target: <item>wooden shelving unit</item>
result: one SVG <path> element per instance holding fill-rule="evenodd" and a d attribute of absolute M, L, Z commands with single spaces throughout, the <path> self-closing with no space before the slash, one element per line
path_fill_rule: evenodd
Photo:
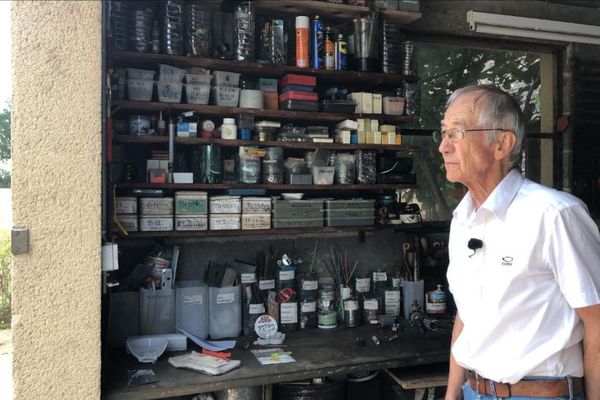
<path fill-rule="evenodd" d="M 122 111 L 161 111 L 177 113 L 188 111 L 195 111 L 203 115 L 210 116 L 229 117 L 236 114 L 250 114 L 256 117 L 290 121 L 295 121 L 333 123 L 339 122 L 345 119 L 368 118 L 377 119 L 386 123 L 394 123 L 398 124 L 418 120 L 414 117 L 394 115 L 374 114 L 353 114 L 277 110 L 255 109 L 249 108 L 231 107 L 208 105 L 203 105 L 176 103 L 167 103 L 146 101 L 112 100 L 113 114 Z"/>
<path fill-rule="evenodd" d="M 356 144 L 326 143 L 279 141 L 236 140 L 232 140 L 213 138 L 196 138 L 176 137 L 174 143 L 184 145 L 195 145 L 216 144 L 222 146 L 236 147 L 242 146 L 281 147 L 285 149 L 317 149 L 340 150 L 350 151 L 357 150 L 402 151 L 409 152 L 419 150 L 419 146 L 409 145 L 392 145 L 370 144 Z M 114 135 L 113 140 L 118 143 L 155 144 L 168 144 L 168 136 L 156 136 L 152 135 L 146 136 L 124 135 Z"/>
<path fill-rule="evenodd" d="M 354 71 L 338 71 L 297 67 L 288 65 L 282 65 L 266 64 L 209 58 L 180 56 L 120 51 L 114 51 L 111 55 L 115 66 L 155 68 L 164 63 L 181 67 L 200 67 L 212 70 L 222 70 L 242 73 L 246 75 L 278 78 L 290 73 L 310 75 L 317 77 L 317 83 L 334 83 L 362 87 L 366 86 L 371 87 L 385 86 L 390 87 L 398 87 L 405 81 L 413 82 L 417 80 L 417 76 L 409 75 Z"/>
<path fill-rule="evenodd" d="M 267 190 L 296 192 L 303 191 L 376 191 L 415 188 L 419 186 L 413 184 L 334 184 L 330 185 L 300 184 L 249 184 L 237 183 L 229 184 L 225 183 L 205 184 L 190 184 L 168 183 L 161 184 L 139 183 L 116 183 L 116 189 L 153 189 L 176 190 L 216 190 L 239 189 L 263 189 Z"/>

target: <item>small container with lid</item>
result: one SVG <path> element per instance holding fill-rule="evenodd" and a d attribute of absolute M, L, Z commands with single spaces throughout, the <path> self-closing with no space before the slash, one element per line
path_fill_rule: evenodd
<path fill-rule="evenodd" d="M 224 118 L 223 123 L 220 128 L 221 132 L 221 138 L 224 139 L 233 140 L 237 139 L 237 127 L 234 118 Z"/>

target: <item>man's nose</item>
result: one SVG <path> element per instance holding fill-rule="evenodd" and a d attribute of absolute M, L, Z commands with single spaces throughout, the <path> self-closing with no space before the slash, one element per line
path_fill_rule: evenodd
<path fill-rule="evenodd" d="M 438 147 L 438 151 L 443 154 L 450 152 L 453 146 L 447 136 L 443 136 L 441 141 Z"/>

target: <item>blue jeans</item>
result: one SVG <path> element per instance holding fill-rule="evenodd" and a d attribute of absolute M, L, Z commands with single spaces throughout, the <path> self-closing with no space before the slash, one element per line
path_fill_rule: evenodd
<path fill-rule="evenodd" d="M 491 395 L 485 395 L 479 394 L 472 389 L 468 382 L 463 385 L 462 390 L 463 390 L 464 400 L 494 400 L 498 399 L 523 400 L 569 400 L 569 397 L 554 397 L 550 398 L 546 397 L 545 398 L 535 397 L 520 397 L 514 396 L 506 398 L 495 398 Z M 570 400 L 585 400 L 585 396 L 575 396 Z"/>

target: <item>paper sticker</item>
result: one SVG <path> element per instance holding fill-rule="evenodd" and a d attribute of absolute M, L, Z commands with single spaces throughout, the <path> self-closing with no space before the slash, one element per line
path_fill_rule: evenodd
<path fill-rule="evenodd" d="M 216 301 L 217 304 L 225 304 L 234 302 L 235 298 L 235 293 L 224 293 L 220 294 L 217 294 Z"/>
<path fill-rule="evenodd" d="M 317 290 L 318 286 L 318 281 L 314 280 L 310 281 L 303 281 L 302 285 L 302 289 L 305 290 Z"/>
<path fill-rule="evenodd" d="M 292 302 L 288 303 L 280 303 L 280 320 L 282 324 L 294 323 L 298 323 L 298 306 L 296 302 Z"/>
<path fill-rule="evenodd" d="M 294 270 L 290 270 L 288 271 L 280 271 L 279 274 L 279 279 L 280 281 L 293 280 L 295 279 L 295 272 Z"/>
<path fill-rule="evenodd" d="M 265 307 L 263 303 L 260 303 L 256 304 L 250 304 L 249 307 L 249 314 L 253 315 L 260 314 L 264 314 L 265 312 Z"/>
<path fill-rule="evenodd" d="M 316 310 L 316 302 L 306 302 L 301 304 L 301 312 L 304 313 L 315 312 Z"/>
<path fill-rule="evenodd" d="M 377 300 L 373 299 L 369 299 L 371 300 L 365 300 L 364 305 L 364 309 L 367 310 L 378 310 L 378 304 Z"/>
<path fill-rule="evenodd" d="M 202 294 L 198 294 L 196 295 L 188 295 L 184 296 L 183 303 L 187 305 L 194 305 L 203 304 L 203 296 Z"/>
<path fill-rule="evenodd" d="M 252 283 L 256 282 L 256 274 L 252 273 L 242 273 L 241 276 L 241 282 L 244 284 Z"/>
<path fill-rule="evenodd" d="M 374 272 L 373 274 L 373 278 L 374 282 L 387 281 L 387 273 L 383 272 Z"/>
<path fill-rule="evenodd" d="M 370 291 L 370 278 L 357 278 L 356 281 L 356 288 L 357 292 L 362 293 L 366 293 Z"/>
<path fill-rule="evenodd" d="M 270 290 L 275 288 L 275 280 L 273 279 L 269 279 L 271 280 L 259 280 L 259 286 L 260 290 Z"/>

